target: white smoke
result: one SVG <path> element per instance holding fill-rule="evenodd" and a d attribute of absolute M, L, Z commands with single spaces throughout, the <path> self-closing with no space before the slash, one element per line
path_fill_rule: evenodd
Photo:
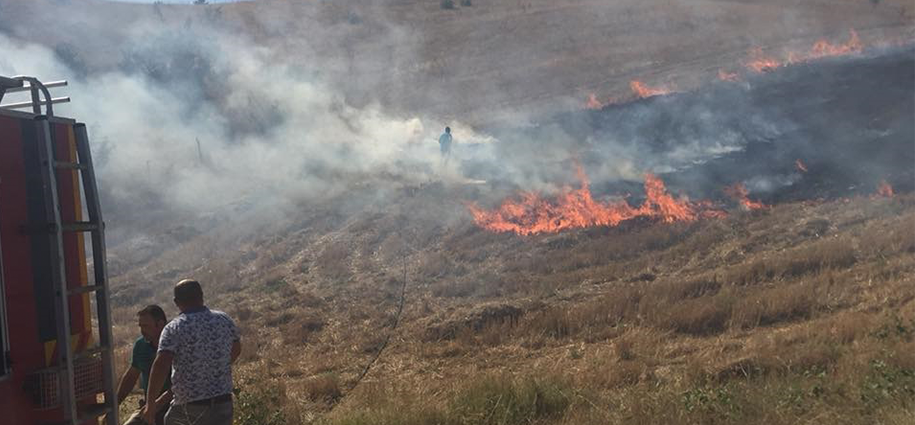
<path fill-rule="evenodd" d="M 438 152 L 437 137 L 443 125 L 421 116 L 394 117 L 386 115 L 376 103 L 355 109 L 321 82 L 304 76 L 302 71 L 277 62 L 270 50 L 254 45 L 242 37 L 200 29 L 193 35 L 206 40 L 207 58 L 189 58 L 208 62 L 201 74 L 219 76 L 220 82 L 204 82 L 212 87 L 194 87 L 194 78 L 159 82 L 141 73 L 121 71 L 90 75 L 84 79 L 60 61 L 49 48 L 0 36 L 0 75 L 31 75 L 44 81 L 69 79 L 70 87 L 58 90 L 71 96 L 74 102 L 55 106 L 55 113 L 86 121 L 96 152 L 97 173 L 116 203 L 127 201 L 136 193 L 155 193 L 166 207 L 189 211 L 204 211 L 241 201 L 289 200 L 331 194 L 344 189 L 351 178 L 382 173 L 408 183 L 431 180 L 437 172 Z M 134 44 L 163 32 L 147 28 L 134 31 Z M 226 91 L 205 98 L 194 91 L 214 88 Z M 257 130 L 241 129 L 250 118 L 261 121 Z M 155 52 L 170 54 L 173 46 L 155 45 Z"/>
<path fill-rule="evenodd" d="M 439 93 L 451 84 L 421 81 L 419 95 L 405 97 L 413 79 L 432 75 L 403 71 L 430 66 L 421 51 L 430 35 L 414 27 L 388 22 L 383 5 L 354 8 L 293 7 L 292 3 L 278 2 L 249 15 L 221 19 L 217 7 L 131 6 L 120 26 L 93 17 L 90 8 L 70 7 L 69 22 L 50 29 L 48 46 L 21 41 L 30 26 L 0 18 L 0 29 L 19 38 L 0 36 L 0 75 L 33 75 L 45 81 L 68 78 L 71 87 L 59 91 L 73 98 L 73 104 L 56 106 L 57 113 L 87 122 L 110 217 L 141 220 L 153 211 L 178 212 L 193 216 L 221 211 L 239 204 L 283 206 L 341 193 L 360 181 L 411 185 L 443 178 L 436 140 L 445 124 L 453 128 L 457 144 L 450 174 L 510 182 L 526 189 L 550 191 L 575 181 L 574 161 L 581 161 L 594 184 L 622 181 L 640 182 L 645 172 L 662 173 L 687 169 L 742 150 L 753 141 L 779 141 L 792 132 L 794 118 L 762 107 L 736 88 L 691 96 L 647 99 L 592 116 L 579 111 L 566 118 L 542 120 L 510 101 L 498 86 L 526 81 L 531 77 L 516 66 L 507 74 L 468 83 L 487 88 L 485 100 L 461 93 Z M 500 143 L 449 117 L 421 115 L 426 99 L 441 114 L 485 108 L 480 104 L 504 104 L 505 128 L 493 131 Z M 96 40 L 61 46 L 69 33 L 100 35 Z M 459 48 L 441 72 L 462 67 Z M 296 39 L 284 38 L 287 28 L 304 24 Z M 750 184 L 761 191 L 768 185 Z"/>

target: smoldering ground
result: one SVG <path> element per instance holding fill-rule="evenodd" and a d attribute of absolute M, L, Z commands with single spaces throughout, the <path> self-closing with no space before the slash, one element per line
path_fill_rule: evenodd
<path fill-rule="evenodd" d="M 502 142 L 492 147 L 500 158 L 509 158 L 515 169 L 488 170 L 489 174 L 518 182 L 518 176 L 534 176 L 548 181 L 575 184 L 575 161 L 581 164 L 592 181 L 592 189 L 599 193 L 638 193 L 643 172 L 659 174 L 677 191 L 695 198 L 724 198 L 723 186 L 743 182 L 754 196 L 772 202 L 871 194 L 882 179 L 908 192 L 915 181 L 915 128 L 910 117 L 915 114 L 911 70 L 915 65 L 911 48 L 892 48 L 791 66 L 764 74 L 749 74 L 743 82 L 714 82 L 690 91 L 606 106 L 600 110 L 571 112 L 546 119 L 526 128 L 497 128 L 489 130 Z M 809 165 L 809 171 L 798 170 L 797 160 Z"/>
<path fill-rule="evenodd" d="M 286 40 L 283 52 L 218 20 L 217 9 L 183 19 L 163 19 L 170 10 L 138 19 L 112 33 L 86 13 L 61 28 L 104 33 L 119 40 L 45 46 L 17 36 L 0 38 L 0 74 L 32 74 L 44 80 L 69 79 L 73 104 L 57 106 L 57 112 L 88 122 L 111 229 L 138 230 L 137 223 L 160 223 L 230 215 L 252 221 L 268 221 L 293 209 L 370 184 L 376 190 L 361 190 L 351 209 L 382 200 L 390 190 L 441 180 L 481 179 L 509 190 L 492 194 L 501 196 L 517 189 L 551 191 L 575 182 L 574 161 L 582 164 L 599 192 L 637 191 L 645 172 L 664 173 L 678 191 L 698 197 L 717 193 L 725 185 L 744 180 L 753 193 L 772 197 L 807 177 L 793 169 L 794 156 L 816 165 L 815 170 L 867 169 L 866 177 L 843 181 L 835 186 L 863 185 L 885 176 L 904 182 L 906 169 L 898 170 L 914 131 L 903 119 L 913 106 L 892 87 L 911 87 L 898 65 L 867 68 L 872 58 L 838 59 L 750 79 L 744 84 L 712 85 L 690 93 L 652 98 L 591 112 L 578 111 L 547 118 L 516 109 L 512 123 L 475 130 L 452 119 L 417 112 L 399 113 L 383 108 L 366 89 L 363 96 L 344 95 L 330 81 L 329 74 L 352 72 L 350 93 L 378 84 L 411 61 L 418 45 L 413 31 L 380 19 L 372 25 L 386 47 L 376 54 L 353 52 L 344 60 L 321 57 L 321 40 Z M 441 172 L 435 140 L 445 123 L 454 127 L 457 142 L 450 172 Z M 279 30 L 295 21 L 279 12 L 258 16 L 257 28 Z M 866 155 L 829 154 L 851 146 L 878 146 L 883 159 L 869 162 Z M 313 60 L 288 60 L 289 45 Z M 313 33 L 331 36 L 340 30 L 319 27 Z M 867 101 L 866 106 L 850 108 L 859 98 Z M 819 181 L 829 183 L 833 172 L 823 174 Z M 892 168 L 883 162 L 889 156 L 895 158 Z M 457 203 L 451 215 L 463 215 Z"/>

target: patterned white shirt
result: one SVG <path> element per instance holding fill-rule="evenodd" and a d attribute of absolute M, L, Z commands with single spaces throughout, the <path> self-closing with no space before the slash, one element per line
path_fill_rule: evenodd
<path fill-rule="evenodd" d="M 239 340 L 239 331 L 230 317 L 224 312 L 203 308 L 182 313 L 166 325 L 160 336 L 158 351 L 168 351 L 174 354 L 171 378 L 174 404 L 184 404 L 190 402 L 228 394 L 232 391 L 231 358 L 231 348 L 234 342 Z"/>

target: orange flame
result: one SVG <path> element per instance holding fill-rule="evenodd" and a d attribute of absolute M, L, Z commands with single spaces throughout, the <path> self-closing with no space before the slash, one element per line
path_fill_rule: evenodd
<path fill-rule="evenodd" d="M 695 205 L 700 209 L 700 216 L 703 218 L 708 218 L 710 219 L 715 218 L 719 219 L 727 217 L 727 213 L 724 211 L 716 208 L 711 201 L 707 200 L 698 201 Z"/>
<path fill-rule="evenodd" d="M 755 48 L 750 51 L 750 60 L 744 64 L 749 69 L 759 73 L 771 71 L 787 64 L 801 63 L 826 57 L 837 56 L 841 56 L 858 53 L 862 51 L 864 47 L 858 36 L 857 32 L 851 29 L 849 39 L 845 44 L 834 45 L 823 39 L 816 41 L 808 53 L 796 52 L 788 52 L 787 59 L 784 63 L 777 59 L 764 55 L 761 48 Z"/>
<path fill-rule="evenodd" d="M 587 100 L 586 107 L 589 109 L 597 110 L 602 109 L 604 105 L 597 99 L 597 97 L 594 93 L 590 93 L 588 97 L 588 102 Z"/>
<path fill-rule="evenodd" d="M 658 217 L 664 222 L 669 223 L 677 221 L 692 221 L 696 219 L 696 208 L 687 201 L 677 201 L 667 193 L 665 185 L 661 179 L 651 174 L 646 174 L 644 185 L 646 193 L 646 198 L 643 204 L 638 211 L 639 215 L 650 217 Z"/>
<path fill-rule="evenodd" d="M 892 187 L 886 180 L 882 180 L 878 186 L 877 191 L 873 197 L 886 197 L 890 198 L 894 196 L 894 192 Z"/>
<path fill-rule="evenodd" d="M 796 168 L 800 171 L 806 173 L 808 172 L 808 170 L 804 163 L 799 159 L 796 159 L 795 164 Z"/>
<path fill-rule="evenodd" d="M 855 30 L 851 28 L 848 41 L 843 44 L 834 45 L 824 39 L 817 40 L 808 51 L 790 51 L 778 58 L 765 54 L 760 46 L 750 49 L 747 60 L 741 62 L 745 68 L 758 73 L 770 72 L 787 65 L 801 63 L 832 56 L 840 56 L 859 53 L 863 51 L 865 47 Z M 637 80 L 632 80 L 629 85 L 633 93 L 639 98 L 643 98 L 668 94 L 677 90 L 665 87 L 649 87 Z M 600 109 L 607 105 L 619 102 L 626 99 L 609 99 L 602 103 L 594 93 L 588 96 L 586 107 L 592 109 Z M 912 40 L 904 37 L 897 40 L 890 40 L 886 39 L 870 43 L 872 47 L 882 47 L 903 46 L 912 44 Z M 717 77 L 723 81 L 737 82 L 741 80 L 741 75 L 736 72 L 728 72 L 719 68 Z"/>
<path fill-rule="evenodd" d="M 662 180 L 651 174 L 645 174 L 645 183 L 646 199 L 640 207 L 634 208 L 624 201 L 600 202 L 593 199 L 589 189 L 589 181 L 580 167 L 578 173 L 580 189 L 567 188 L 551 202 L 534 193 L 528 192 L 521 193 L 520 200 L 506 200 L 497 208 L 490 211 L 483 209 L 472 203 L 466 205 L 474 218 L 476 224 L 485 229 L 496 232 L 512 232 L 522 235 L 557 232 L 567 229 L 594 226 L 615 226 L 626 220 L 642 217 L 656 219 L 666 223 L 681 221 L 693 221 L 700 217 L 722 217 L 724 212 L 711 210 L 711 203 L 692 203 L 687 200 L 678 200 L 669 195 Z"/>
<path fill-rule="evenodd" d="M 648 87 L 643 83 L 637 80 L 632 80 L 630 83 L 630 87 L 633 93 L 640 98 L 646 98 L 661 95 L 665 95 L 671 93 L 671 90 L 665 87 Z"/>
<path fill-rule="evenodd" d="M 859 53 L 863 50 L 863 46 L 858 36 L 857 32 L 852 29 L 850 32 L 850 37 L 848 43 L 837 45 L 833 45 L 822 39 L 817 41 L 812 48 L 810 53 L 807 55 L 807 59 L 815 59 L 824 57 L 848 55 L 854 53 Z"/>
<path fill-rule="evenodd" d="M 725 72 L 724 70 L 720 69 L 718 71 L 718 76 L 719 80 L 724 81 L 733 82 L 737 82 L 740 80 L 738 75 L 737 73 L 733 73 Z"/>
<path fill-rule="evenodd" d="M 619 102 L 619 99 L 611 96 L 606 98 L 606 101 L 601 101 L 595 93 L 591 93 L 588 95 L 588 99 L 585 106 L 589 109 L 595 110 L 599 110 L 609 105 L 615 104 Z"/>
<path fill-rule="evenodd" d="M 724 192 L 729 196 L 738 201 L 745 209 L 750 210 L 762 209 L 768 207 L 764 204 L 757 201 L 753 201 L 748 198 L 748 191 L 742 183 L 735 183 L 734 185 L 725 187 Z"/>
<path fill-rule="evenodd" d="M 758 47 L 751 50 L 750 54 L 751 58 L 749 62 L 745 63 L 746 67 L 758 73 L 769 72 L 783 65 L 781 62 L 773 58 L 765 56 L 761 48 Z"/>

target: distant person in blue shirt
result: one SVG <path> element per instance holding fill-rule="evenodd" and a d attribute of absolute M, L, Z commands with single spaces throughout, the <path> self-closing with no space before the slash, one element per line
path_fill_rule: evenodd
<path fill-rule="evenodd" d="M 452 142 L 453 140 L 450 127 L 445 127 L 445 132 L 439 137 L 438 141 L 440 145 L 442 164 L 447 164 L 450 154 Z"/>
<path fill-rule="evenodd" d="M 134 343 L 130 359 L 130 366 L 121 377 L 117 390 L 117 400 L 119 405 L 124 401 L 136 385 L 138 378 L 140 387 L 145 394 L 149 380 L 150 370 L 157 351 L 160 335 L 167 322 L 166 316 L 162 308 L 157 305 L 150 305 L 137 312 L 137 319 L 141 335 Z M 144 418 L 146 410 L 154 406 L 156 420 L 155 425 L 162 425 L 168 404 L 171 400 L 171 382 L 168 378 L 164 385 L 164 393 L 151 403 L 141 398 L 137 410 L 130 417 L 124 425 L 149 425 Z"/>

